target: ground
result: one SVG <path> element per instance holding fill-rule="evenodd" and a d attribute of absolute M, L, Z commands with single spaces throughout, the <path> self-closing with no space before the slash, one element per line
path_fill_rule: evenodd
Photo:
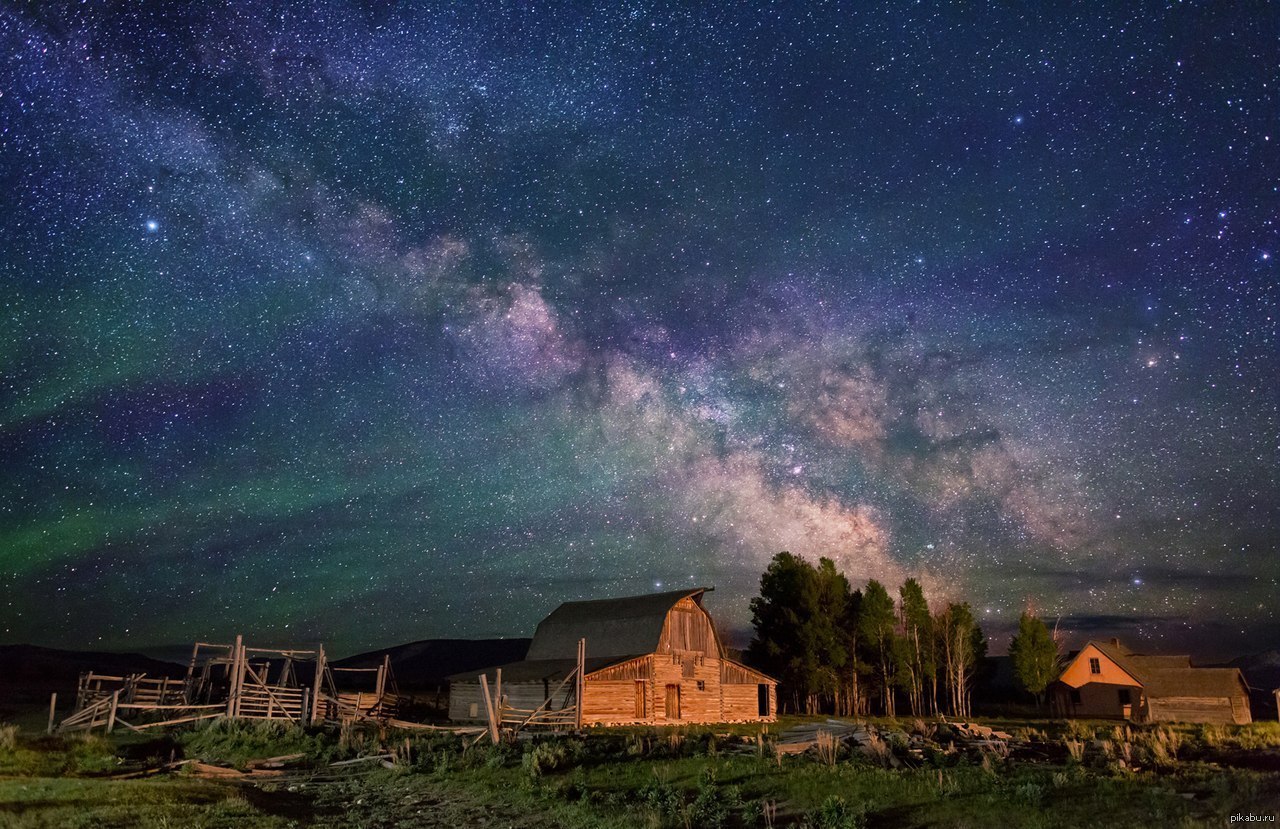
<path fill-rule="evenodd" d="M 1023 751 L 1010 753 L 927 750 L 913 757 L 899 744 L 900 767 L 851 747 L 826 755 L 777 756 L 771 746 L 783 725 L 590 731 L 583 737 L 547 738 L 514 746 L 465 746 L 453 735 L 345 730 L 306 731 L 269 724 L 228 724 L 158 735 L 46 737 L 33 727 L 0 727 L 0 827 L 209 827 L 663 827 L 807 826 L 822 829 L 861 827 L 1108 827 L 1151 823 L 1163 826 L 1228 826 L 1233 815 L 1276 816 L 1280 811 L 1280 723 L 1239 727 L 1117 728 L 1115 724 L 1022 720 L 987 722 L 1019 736 Z M 273 777 L 229 781 L 200 778 L 189 764 L 156 771 L 185 757 L 245 769 L 254 758 L 301 754 Z M 933 723 L 879 721 L 877 726 L 895 739 Z M 376 761 L 335 767 L 333 761 L 394 752 L 392 769 Z"/>

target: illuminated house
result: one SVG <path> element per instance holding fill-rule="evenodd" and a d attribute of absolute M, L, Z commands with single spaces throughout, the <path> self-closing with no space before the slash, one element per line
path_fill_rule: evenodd
<path fill-rule="evenodd" d="M 1130 719 L 1137 722 L 1179 721 L 1247 724 L 1251 721 L 1248 687 L 1241 672 L 1235 668 L 1199 668 L 1191 666 L 1190 656 L 1164 656 L 1135 654 L 1113 638 L 1108 643 L 1091 641 L 1072 658 L 1057 681 L 1050 686 L 1051 706 L 1055 715 L 1068 717 Z"/>

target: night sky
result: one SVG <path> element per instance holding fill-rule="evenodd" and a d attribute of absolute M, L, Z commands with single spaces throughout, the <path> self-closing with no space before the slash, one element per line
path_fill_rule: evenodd
<path fill-rule="evenodd" d="M 992 631 L 1013 622 L 1028 600 L 1075 635 L 1116 633 L 1139 645 L 1237 653 L 1280 642 L 1280 404 L 1277 335 L 1280 259 L 1280 6 L 1248 3 L 1096 4 L 656 4 L 619 1 L 579 7 L 525 3 L 3 3 L 0 7 L 0 640 L 72 647 L 144 647 L 245 633 L 262 642 L 323 642 L 340 653 L 429 637 L 524 635 L 559 601 L 713 584 L 707 606 L 740 637 L 761 570 L 776 551 L 834 558 L 855 583 L 920 576 L 933 597 L 969 599 Z"/>

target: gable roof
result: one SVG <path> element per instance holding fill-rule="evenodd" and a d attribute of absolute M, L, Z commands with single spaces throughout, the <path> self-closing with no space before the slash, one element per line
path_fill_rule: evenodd
<path fill-rule="evenodd" d="M 1192 666 L 1189 655 L 1145 655 L 1135 653 L 1116 640 L 1108 642 L 1090 641 L 1086 647 L 1093 646 L 1141 684 L 1150 699 L 1175 696 L 1234 696 L 1245 691 L 1248 687 L 1239 668 L 1200 668 Z"/>
<path fill-rule="evenodd" d="M 564 603 L 539 623 L 526 656 L 527 660 L 576 659 L 578 639 L 587 638 L 587 658 L 618 658 L 656 652 L 668 612 L 682 599 L 691 598 L 700 606 L 702 597 L 710 588 L 699 587 L 654 594 Z"/>

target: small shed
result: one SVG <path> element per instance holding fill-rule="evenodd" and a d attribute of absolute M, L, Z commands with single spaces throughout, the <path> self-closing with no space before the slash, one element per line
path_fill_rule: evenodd
<path fill-rule="evenodd" d="M 525 660 L 450 677 L 449 716 L 454 720 L 486 719 L 485 684 L 489 684 L 502 721 L 515 723 L 537 711 L 550 713 L 573 711 L 574 724 L 652 724 L 773 721 L 777 713 L 776 680 L 726 656 L 702 599 L 709 588 L 694 588 L 655 594 L 563 603 L 538 625 Z M 581 681 L 569 681 L 581 663 Z M 580 686 L 582 711 L 576 711 Z M 582 655 L 577 651 L 581 640 L 586 640 Z"/>
<path fill-rule="evenodd" d="M 1147 655 L 1134 653 L 1115 639 L 1108 642 L 1091 641 L 1070 660 L 1058 680 L 1050 686 L 1051 707 L 1056 715 L 1069 717 L 1130 719 L 1136 722 L 1207 722 L 1245 724 L 1252 721 L 1249 700 L 1249 689 L 1239 668 L 1194 668 L 1189 656 Z"/>

